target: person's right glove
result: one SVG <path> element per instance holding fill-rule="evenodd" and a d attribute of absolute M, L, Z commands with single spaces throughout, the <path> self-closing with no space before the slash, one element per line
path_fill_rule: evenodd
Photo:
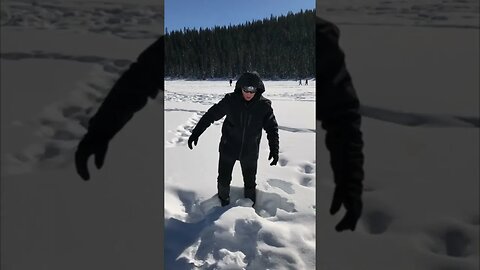
<path fill-rule="evenodd" d="M 195 146 L 197 145 L 199 136 L 193 133 L 192 133 L 188 140 L 188 147 L 191 149 L 193 149 L 192 142 Z"/>
<path fill-rule="evenodd" d="M 75 153 L 75 163 L 77 172 L 82 179 L 86 181 L 90 179 L 90 175 L 88 169 L 88 160 L 92 154 L 95 158 L 95 164 L 98 169 L 102 168 L 108 148 L 108 140 L 95 140 L 88 133 L 84 137 L 80 142 Z"/>
<path fill-rule="evenodd" d="M 340 232 L 345 230 L 349 230 L 354 231 L 357 223 L 361 215 L 363 204 L 361 198 L 361 190 L 359 191 L 352 188 L 348 188 L 347 186 L 337 185 L 335 189 L 333 198 L 330 210 L 330 214 L 334 215 L 338 212 L 342 205 L 346 208 L 346 213 L 342 220 L 335 227 L 336 231 Z"/>
<path fill-rule="evenodd" d="M 272 166 L 276 165 L 279 159 L 279 157 L 278 153 L 272 152 L 270 152 L 268 159 L 269 160 L 273 159 L 271 163 L 269 164 Z"/>

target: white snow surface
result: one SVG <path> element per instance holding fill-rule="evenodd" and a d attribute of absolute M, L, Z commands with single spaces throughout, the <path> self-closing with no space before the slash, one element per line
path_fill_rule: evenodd
<path fill-rule="evenodd" d="M 347 7 L 327 13 L 341 21 L 342 43 L 362 106 L 366 162 L 365 166 L 364 213 L 355 232 L 337 233 L 333 229 L 343 213 L 331 218 L 328 211 L 334 188 L 328 154 L 323 142 L 324 132 L 315 121 L 314 80 L 309 87 L 286 81 L 266 81 L 266 96 L 271 99 L 280 128 L 280 161 L 276 167 L 268 166 L 266 136 L 262 140 L 257 179 L 259 192 L 255 208 L 243 197 L 242 180 L 238 164 L 234 171 L 231 206 L 220 208 L 216 195 L 216 171 L 221 122 L 211 126 L 200 138 L 196 149 L 190 150 L 185 144 L 192 127 L 204 112 L 233 88 L 225 81 L 166 81 L 166 94 L 148 103 L 111 142 L 104 169 L 98 171 L 91 166 L 92 180 L 84 183 L 76 174 L 72 163 L 74 150 L 85 129 L 88 120 L 120 74 L 164 27 L 156 19 L 147 25 L 128 23 L 154 10 L 140 3 L 135 14 L 123 14 L 123 3 L 59 1 L 52 2 L 2 1 L 1 66 L 1 269 L 331 269 L 335 270 L 394 269 L 479 269 L 479 133 L 478 26 L 478 3 L 458 1 L 447 6 L 470 6 L 459 13 L 462 20 L 445 20 L 429 29 L 428 16 L 419 16 L 420 20 L 387 21 L 387 16 L 350 17 L 359 1 L 342 1 Z M 410 9 L 428 15 L 435 0 Z M 376 19 L 371 25 L 361 25 L 366 19 Z"/>

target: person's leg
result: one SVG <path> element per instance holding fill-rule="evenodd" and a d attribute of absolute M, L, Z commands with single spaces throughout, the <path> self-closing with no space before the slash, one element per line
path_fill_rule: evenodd
<path fill-rule="evenodd" d="M 234 165 L 236 160 L 235 159 L 224 154 L 220 154 L 218 168 L 217 186 L 218 192 L 218 196 L 221 201 L 223 206 L 229 203 L 230 185 L 232 178 L 232 173 Z"/>
<path fill-rule="evenodd" d="M 256 199 L 256 189 L 255 191 L 256 184 L 257 162 L 257 160 L 251 161 L 253 160 L 242 160 L 240 161 L 244 182 L 244 196 L 252 200 L 255 205 Z"/>

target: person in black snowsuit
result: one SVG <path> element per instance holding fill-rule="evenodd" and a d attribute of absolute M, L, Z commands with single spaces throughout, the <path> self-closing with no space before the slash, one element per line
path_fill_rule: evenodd
<path fill-rule="evenodd" d="M 333 216 L 343 205 L 346 210 L 346 214 L 336 227 L 336 231 L 354 230 L 361 215 L 362 207 L 362 184 L 364 176 L 363 166 L 364 160 L 362 134 L 360 130 L 361 117 L 359 111 L 359 101 L 346 66 L 343 52 L 339 46 L 339 29 L 331 23 L 317 17 L 316 22 L 316 119 L 322 122 L 322 126 L 326 131 L 326 144 L 330 154 L 330 161 L 336 185 L 330 211 Z M 110 141 L 135 114 L 139 110 L 147 103 L 148 98 L 155 98 L 160 90 L 164 91 L 164 37 L 162 36 L 144 51 L 122 76 L 117 81 L 94 116 L 90 120 L 87 132 L 79 143 L 75 155 L 76 170 L 83 180 L 88 180 L 90 177 L 87 165 L 89 157 L 94 155 L 96 168 L 102 168 Z"/>
<path fill-rule="evenodd" d="M 193 150 L 192 143 L 196 145 L 199 137 L 213 122 L 221 119 L 226 115 L 222 128 L 222 135 L 219 147 L 219 158 L 217 183 L 218 193 L 222 206 L 229 204 L 230 183 L 232 179 L 232 171 L 236 160 L 240 160 L 244 183 L 244 196 L 252 200 L 255 205 L 256 198 L 256 182 L 257 162 L 259 154 L 259 146 L 262 134 L 262 127 L 266 132 L 270 150 L 269 160 L 273 159 L 270 165 L 276 165 L 279 157 L 279 145 L 278 126 L 271 105 L 271 101 L 261 95 L 266 89 L 258 74 L 248 72 L 241 75 L 236 84 L 234 92 L 226 94 L 224 98 L 208 110 L 199 121 L 188 140 L 188 147 Z"/>

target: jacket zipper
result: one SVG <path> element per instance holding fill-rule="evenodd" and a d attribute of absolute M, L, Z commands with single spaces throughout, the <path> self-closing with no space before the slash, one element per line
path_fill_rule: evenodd
<path fill-rule="evenodd" d="M 244 124 L 243 117 L 243 110 L 241 113 L 241 120 L 243 127 L 242 135 L 241 148 L 239 155 L 239 159 L 241 159 L 243 151 L 244 141 L 246 128 Z"/>
<path fill-rule="evenodd" d="M 239 155 L 239 159 L 241 159 L 243 151 L 244 141 L 246 129 L 249 124 L 251 119 L 251 115 L 247 114 L 245 121 L 243 119 L 243 115 L 244 111 L 242 111 L 240 116 L 242 125 L 243 125 L 242 138 L 241 145 L 241 149 Z M 250 110 L 251 108 L 253 106 L 250 106 Z M 256 103 L 252 104 L 253 105 Z"/>

